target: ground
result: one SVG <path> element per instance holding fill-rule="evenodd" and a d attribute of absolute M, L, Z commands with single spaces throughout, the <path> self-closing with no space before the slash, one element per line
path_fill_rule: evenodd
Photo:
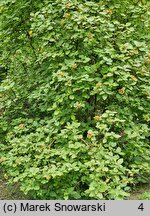
<path fill-rule="evenodd" d="M 12 185 L 14 186 L 7 185 L 7 181 L 3 176 L 3 174 L 1 170 L 0 173 L 0 200 L 25 200 L 30 199 L 22 193 L 19 189 L 19 186 L 16 184 Z"/>
<path fill-rule="evenodd" d="M 142 184 L 135 188 L 136 189 L 132 192 L 130 197 L 128 198 L 131 200 L 150 200 L 150 183 L 148 184 Z"/>

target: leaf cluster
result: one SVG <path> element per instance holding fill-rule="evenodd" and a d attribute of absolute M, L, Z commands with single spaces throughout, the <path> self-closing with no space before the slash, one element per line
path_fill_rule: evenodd
<path fill-rule="evenodd" d="M 109 0 L 105 1 L 49 0 L 40 1 L 12 0 L 5 0 L 0 3 L 1 42 L 0 49 L 0 66 L 2 76 L 0 89 L 1 103 L 0 111 L 1 141 L 0 145 L 1 151 L 0 161 L 12 182 L 19 182 L 24 193 L 29 193 L 36 198 L 45 199 L 123 199 L 128 196 L 131 185 L 148 181 L 150 170 L 149 122 L 150 118 L 150 77 L 149 14 L 148 3 L 142 4 L 129 1 L 117 1 Z"/>

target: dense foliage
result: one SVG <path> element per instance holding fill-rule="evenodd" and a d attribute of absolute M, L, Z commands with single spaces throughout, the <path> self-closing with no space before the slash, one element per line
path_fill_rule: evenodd
<path fill-rule="evenodd" d="M 46 0 L 42 1 L 24 0 L 1 0 L 0 6 L 1 40 L 0 48 L 1 80 L 1 106 L 0 111 L 1 119 L 0 123 L 1 127 L 1 157 L 0 162 L 7 173 L 7 177 L 13 182 L 19 182 L 24 193 L 31 193 L 35 198 L 44 199 L 124 199 L 128 194 L 131 185 L 149 180 L 150 166 L 149 126 L 150 116 L 150 87 L 149 18 L 150 12 L 146 2 L 105 0 L 106 1 L 62 0 Z"/>

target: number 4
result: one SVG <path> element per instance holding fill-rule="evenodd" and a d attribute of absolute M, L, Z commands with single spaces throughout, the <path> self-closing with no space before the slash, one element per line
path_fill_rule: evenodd
<path fill-rule="evenodd" d="M 144 209 L 143 203 L 141 203 L 138 208 L 139 210 L 143 211 Z"/>

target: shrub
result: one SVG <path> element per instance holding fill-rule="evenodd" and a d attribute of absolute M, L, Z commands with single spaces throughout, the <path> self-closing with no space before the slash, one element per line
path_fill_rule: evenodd
<path fill-rule="evenodd" d="M 31 193 L 35 198 L 44 199 L 123 199 L 127 196 L 131 185 L 140 182 L 147 182 L 150 169 L 149 153 L 150 87 L 150 81 L 149 64 L 150 60 L 149 45 L 148 5 L 136 4 L 126 1 L 65 1 L 56 0 L 34 1 L 15 0 L 1 2 L 2 40 L 1 48 L 2 54 L 0 61 L 3 68 L 7 68 L 7 75 L 1 83 L 1 94 L 2 98 L 1 117 L 2 138 L 1 147 L 1 162 L 11 182 L 19 182 L 24 193 Z"/>

